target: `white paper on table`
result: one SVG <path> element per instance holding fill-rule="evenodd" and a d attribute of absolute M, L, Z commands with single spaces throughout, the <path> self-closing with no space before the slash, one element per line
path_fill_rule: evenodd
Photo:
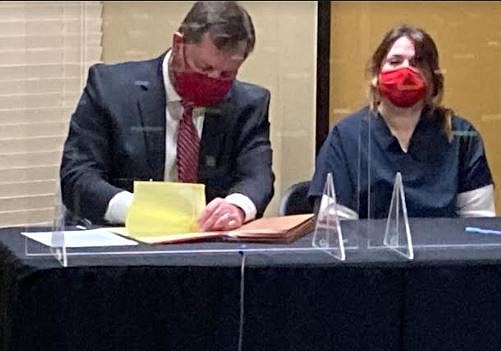
<path fill-rule="evenodd" d="M 98 229 L 71 231 L 62 231 L 57 233 L 59 234 L 64 233 L 64 243 L 66 248 L 91 247 L 125 246 L 139 245 L 136 241 L 124 238 L 111 232 L 104 228 L 98 228 Z M 60 247 L 62 245 L 54 245 L 52 241 L 52 236 L 54 232 L 21 232 L 22 235 L 50 247 Z"/>

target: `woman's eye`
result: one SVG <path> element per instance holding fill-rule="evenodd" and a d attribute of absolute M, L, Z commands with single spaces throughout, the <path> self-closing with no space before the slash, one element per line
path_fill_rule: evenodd
<path fill-rule="evenodd" d="M 396 58 L 392 58 L 387 61 L 390 65 L 397 65 L 402 63 L 403 61 L 402 59 Z"/>

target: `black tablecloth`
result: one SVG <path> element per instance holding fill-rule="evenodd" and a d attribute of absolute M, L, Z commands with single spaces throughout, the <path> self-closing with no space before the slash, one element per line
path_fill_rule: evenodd
<path fill-rule="evenodd" d="M 2 350 L 237 350 L 240 341 L 244 350 L 501 350 L 501 244 L 486 247 L 470 246 L 446 248 L 426 245 L 434 238 L 448 238 L 457 244 L 465 235 L 464 225 L 473 225 L 501 229 L 501 218 L 488 219 L 418 219 L 410 221 L 416 248 L 416 259 L 410 262 L 388 250 L 347 250 L 347 259 L 344 263 L 321 251 L 289 252 L 247 252 L 106 256 L 79 256 L 71 259 L 70 267 L 62 267 L 54 258 L 25 256 L 25 240 L 19 234 L 20 228 L 0 229 L 0 334 Z M 372 238 L 384 231 L 384 221 L 343 222 L 344 235 L 367 230 L 362 236 Z M 210 248 L 214 243 L 184 245 L 193 249 Z M 306 245 L 312 240 L 309 235 L 294 245 Z M 245 256 L 245 264 L 242 278 L 242 261 Z"/>

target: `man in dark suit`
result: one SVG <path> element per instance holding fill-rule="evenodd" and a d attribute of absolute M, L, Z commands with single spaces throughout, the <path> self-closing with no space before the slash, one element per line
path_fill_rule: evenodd
<path fill-rule="evenodd" d="M 268 113 L 270 94 L 265 88 L 235 80 L 238 69 L 254 48 L 255 39 L 253 23 L 247 12 L 235 2 L 197 2 L 189 12 L 177 32 L 173 34 L 173 47 L 158 58 L 146 61 L 124 63 L 112 65 L 98 64 L 90 68 L 87 83 L 77 107 L 71 118 L 69 133 L 65 143 L 60 171 L 63 203 L 73 215 L 97 223 L 123 223 L 133 197 L 133 180 L 179 181 L 205 183 L 208 204 L 198 220 L 201 230 L 229 230 L 262 215 L 273 194 L 272 152 L 269 137 Z"/>

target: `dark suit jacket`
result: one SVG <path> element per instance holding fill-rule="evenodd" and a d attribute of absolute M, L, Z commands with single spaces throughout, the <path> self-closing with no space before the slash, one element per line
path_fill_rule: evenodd
<path fill-rule="evenodd" d="M 102 222 L 108 203 L 114 195 L 123 190 L 133 191 L 133 180 L 163 180 L 165 160 L 166 97 L 162 74 L 162 61 L 165 54 L 158 58 L 146 61 L 121 63 L 112 65 L 98 64 L 90 68 L 87 82 L 77 107 L 71 118 L 69 133 L 64 145 L 60 174 L 63 203 L 72 213 L 96 223 Z M 206 110 L 200 148 L 199 182 L 206 184 L 206 201 L 233 193 L 241 193 L 249 197 L 256 205 L 258 216 L 262 215 L 273 194 L 272 152 L 269 137 L 268 113 L 270 94 L 266 89 L 251 84 L 235 81 L 223 102 Z"/>

